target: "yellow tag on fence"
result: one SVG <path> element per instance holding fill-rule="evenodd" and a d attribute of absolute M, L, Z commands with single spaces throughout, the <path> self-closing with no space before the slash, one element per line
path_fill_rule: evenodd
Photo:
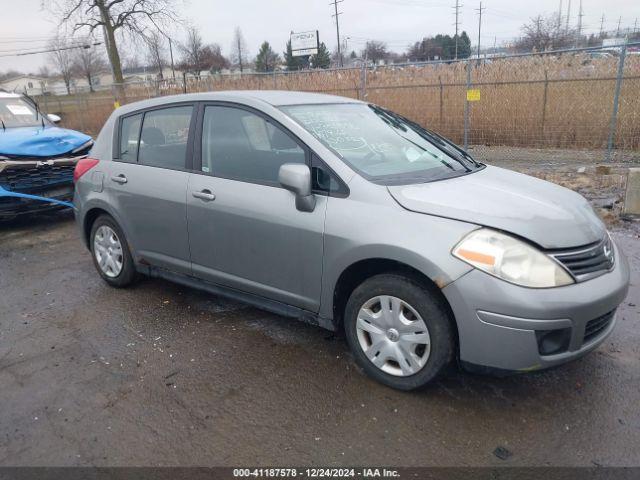
<path fill-rule="evenodd" d="M 121 106 L 119 101 L 116 100 L 113 105 L 114 105 L 114 109 L 116 109 L 120 107 Z"/>
<path fill-rule="evenodd" d="M 468 102 L 480 101 L 481 97 L 480 90 L 478 89 L 468 89 L 466 92 L 466 97 Z"/>

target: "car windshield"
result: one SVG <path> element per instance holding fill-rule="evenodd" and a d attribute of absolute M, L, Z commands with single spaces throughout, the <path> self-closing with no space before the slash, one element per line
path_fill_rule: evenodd
<path fill-rule="evenodd" d="M 33 105 L 22 97 L 0 97 L 0 129 L 4 128 L 32 126 L 41 125 L 42 120 Z"/>
<path fill-rule="evenodd" d="M 478 170 L 482 165 L 473 160 L 468 154 L 447 140 L 392 112 L 374 105 L 345 103 L 336 104 L 299 105 L 282 107 L 282 110 L 300 124 L 324 144 L 335 152 L 348 164 L 366 178 L 377 183 L 389 185 L 425 182 L 454 177 Z"/>

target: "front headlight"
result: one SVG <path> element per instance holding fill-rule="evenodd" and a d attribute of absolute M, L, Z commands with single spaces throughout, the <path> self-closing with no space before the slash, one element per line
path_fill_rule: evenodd
<path fill-rule="evenodd" d="M 504 280 L 522 286 L 536 288 L 546 288 L 566 285 L 574 283 L 572 277 L 553 259 L 526 243 L 508 235 L 489 229 L 484 228 L 474 231 L 467 235 L 451 252 L 454 256 L 478 269 Z"/>

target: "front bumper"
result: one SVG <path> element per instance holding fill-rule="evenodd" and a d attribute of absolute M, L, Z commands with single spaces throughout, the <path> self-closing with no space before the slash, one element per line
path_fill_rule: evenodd
<path fill-rule="evenodd" d="M 42 199 L 12 197 L 8 196 L 0 196 L 0 219 L 10 219 L 20 214 L 40 212 L 55 209 L 66 208 L 58 204 L 52 203 L 46 200 L 56 200 L 70 203 L 73 197 L 73 170 L 77 161 L 84 156 L 49 159 L 13 160 L 0 161 L 0 186 L 11 192 L 36 196 Z"/>
<path fill-rule="evenodd" d="M 530 371 L 551 367 L 580 357 L 594 349 L 606 339 L 615 326 L 615 316 L 611 317 L 604 328 L 592 336 L 584 333 L 588 322 L 604 317 L 614 311 L 627 295 L 629 281 L 629 265 L 621 251 L 615 246 L 616 263 L 613 270 L 596 278 L 569 286 L 546 289 L 534 289 L 517 286 L 501 280 L 475 269 L 447 286 L 442 290 L 453 311 L 458 327 L 461 363 L 491 369 L 511 371 Z M 570 329 L 567 347 L 557 354 L 545 355 L 540 353 L 536 332 L 547 331 L 556 329 Z"/>

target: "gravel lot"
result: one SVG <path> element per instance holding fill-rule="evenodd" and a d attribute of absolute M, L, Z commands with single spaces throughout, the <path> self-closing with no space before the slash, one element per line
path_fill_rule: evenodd
<path fill-rule="evenodd" d="M 326 331 L 163 281 L 146 279 L 127 291 L 109 288 L 95 273 L 89 254 L 80 242 L 70 213 L 0 223 L 0 465 L 368 465 L 581 465 L 640 465 L 640 242 L 636 231 L 621 226 L 614 236 L 633 264 L 632 285 L 613 334 L 594 354 L 551 371 L 502 379 L 457 372 L 424 392 L 410 393 L 395 392 L 368 379 L 353 363 L 344 340 Z M 493 454 L 497 447 L 505 449 L 504 460 Z"/>

